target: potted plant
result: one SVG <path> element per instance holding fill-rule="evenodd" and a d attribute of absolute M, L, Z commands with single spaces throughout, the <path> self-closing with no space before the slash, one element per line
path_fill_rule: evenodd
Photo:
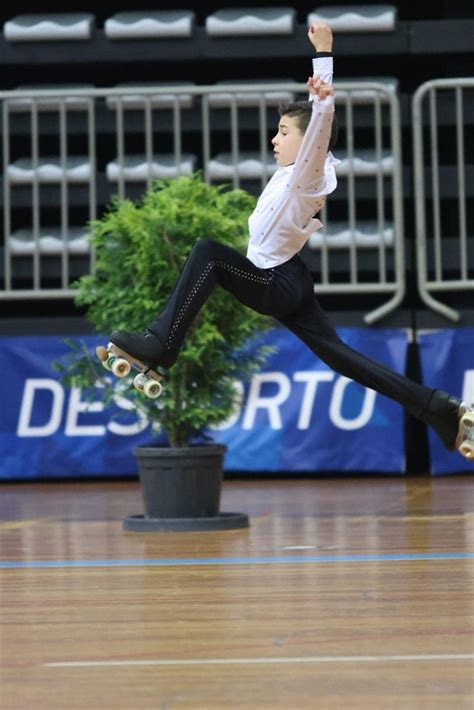
<path fill-rule="evenodd" d="M 210 443 L 202 444 L 202 434 L 207 427 L 221 423 L 229 417 L 235 404 L 235 379 L 245 380 L 262 365 L 269 348 L 261 347 L 250 353 L 246 347 L 252 336 L 268 326 L 268 320 L 245 308 L 222 289 L 216 289 L 191 326 L 176 364 L 169 370 L 160 399 L 149 399 L 122 380 L 111 376 L 88 349 L 77 345 L 66 360 L 58 364 L 64 382 L 88 390 L 100 381 L 103 401 L 110 404 L 117 393 L 128 398 L 138 410 L 146 414 L 149 423 L 150 445 L 133 449 L 138 462 L 146 515 L 128 517 L 124 524 L 127 529 L 171 529 L 235 527 L 248 524 L 246 516 L 218 513 L 224 446 Z M 115 198 L 103 216 L 90 224 L 90 241 L 95 253 L 95 271 L 78 279 L 76 304 L 85 308 L 85 316 L 99 334 L 106 334 L 117 328 L 133 331 L 141 330 L 163 306 L 190 250 L 199 238 L 206 236 L 243 250 L 247 240 L 247 220 L 256 200 L 247 192 L 208 184 L 197 174 L 158 181 L 137 201 Z M 166 434 L 167 446 L 157 445 L 158 432 Z M 195 445 L 200 434 L 201 445 Z"/>

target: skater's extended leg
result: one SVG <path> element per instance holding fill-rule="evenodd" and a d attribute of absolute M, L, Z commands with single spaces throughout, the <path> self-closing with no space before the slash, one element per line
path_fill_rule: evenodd
<path fill-rule="evenodd" d="M 421 385 L 352 349 L 341 340 L 318 303 L 317 298 L 313 297 L 295 313 L 280 320 L 296 335 L 322 360 L 337 372 L 398 402 L 411 414 L 433 427 L 447 448 L 453 450 L 459 446 L 459 437 L 460 420 L 467 409 L 461 400 L 444 392 Z"/>

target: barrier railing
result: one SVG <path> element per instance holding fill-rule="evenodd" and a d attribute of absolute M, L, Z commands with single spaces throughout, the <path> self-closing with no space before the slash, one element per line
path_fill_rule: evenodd
<path fill-rule="evenodd" d="M 468 200 L 466 165 L 467 142 L 464 115 L 465 95 L 469 92 L 470 103 L 474 102 L 474 78 L 455 78 L 429 81 L 420 86 L 414 94 L 412 106 L 414 157 L 417 261 L 418 288 L 422 299 L 430 308 L 455 322 L 459 320 L 459 312 L 435 298 L 432 292 L 474 291 L 474 272 L 470 264 L 474 250 L 474 228 L 469 237 L 467 204 Z M 449 132 L 444 141 L 440 142 L 440 131 L 447 128 Z M 429 162 L 424 156 L 429 151 Z M 441 95 L 442 107 L 438 109 Z"/>
<path fill-rule="evenodd" d="M 71 283 L 78 274 L 94 268 L 94 256 L 89 247 L 85 225 L 95 218 L 115 193 L 120 197 L 137 196 L 157 177 L 176 176 L 202 168 L 206 181 L 218 180 L 260 191 L 276 167 L 269 160 L 269 142 L 277 122 L 276 111 L 269 120 L 268 111 L 279 95 L 305 94 L 306 86 L 292 82 L 243 85 L 237 84 L 203 86 L 143 87 L 104 89 L 73 89 L 0 92 L 2 110 L 4 244 L 3 249 L 3 283 L 0 288 L 0 299 L 42 299 L 74 296 Z M 368 293 L 389 294 L 391 298 L 365 317 L 370 324 L 397 307 L 404 295 L 402 184 L 399 103 L 395 93 L 379 82 L 336 82 L 336 102 L 341 132 L 345 138 L 345 154 L 336 149 L 337 157 L 344 158 L 338 172 L 340 185 L 323 212 L 322 220 L 326 227 L 310 237 L 308 253 L 311 261 L 317 254 L 318 274 L 314 289 L 320 293 Z M 358 111 L 364 111 L 364 126 L 373 138 L 363 144 L 356 136 Z M 211 148 L 216 141 L 231 148 L 220 163 Z M 254 135 L 250 160 L 241 145 L 251 128 Z M 184 151 L 192 132 L 196 135 L 197 155 Z M 129 151 L 130 137 L 144 147 L 138 157 Z M 54 157 L 44 154 L 43 143 L 56 143 Z M 332 220 L 332 199 L 343 217 Z M 360 205 L 376 220 L 359 217 Z M 172 137 L 172 153 L 163 153 L 163 147 Z M 113 136 L 114 146 L 102 133 Z"/>

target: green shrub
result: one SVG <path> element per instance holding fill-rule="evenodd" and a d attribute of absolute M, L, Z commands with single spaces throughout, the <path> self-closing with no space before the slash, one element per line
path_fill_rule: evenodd
<path fill-rule="evenodd" d="M 133 331 L 142 330 L 163 307 L 187 256 L 198 239 L 208 237 L 244 252 L 248 238 L 247 221 L 256 200 L 245 191 L 205 184 L 200 174 L 172 179 L 159 181 L 137 202 L 115 198 L 103 217 L 90 225 L 90 238 L 96 257 L 94 273 L 81 277 L 77 283 L 76 304 L 86 308 L 86 316 L 98 333 L 106 335 L 118 328 Z M 200 312 L 189 330 L 177 362 L 168 372 L 162 396 L 156 400 L 147 399 L 130 385 L 125 394 L 123 381 L 110 377 L 83 346 L 75 346 L 69 358 L 58 365 L 65 383 L 86 388 L 101 380 L 104 400 L 108 404 L 118 392 L 148 416 L 152 433 L 160 429 L 166 432 L 171 446 L 186 446 L 194 435 L 205 427 L 223 422 L 233 410 L 235 396 L 234 379 L 246 380 L 262 364 L 270 349 L 262 347 L 250 356 L 246 350 L 249 339 L 269 326 L 269 321 L 242 305 L 228 293 L 218 287 Z"/>

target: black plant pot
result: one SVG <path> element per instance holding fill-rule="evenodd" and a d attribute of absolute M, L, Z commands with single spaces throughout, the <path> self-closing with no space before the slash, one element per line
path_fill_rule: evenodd
<path fill-rule="evenodd" d="M 219 513 L 221 488 L 223 473 L 223 461 L 226 447 L 222 445 L 209 445 L 182 448 L 136 447 L 133 452 L 137 459 L 144 503 L 145 515 L 136 515 L 127 517 L 124 522 L 124 529 L 139 531 L 180 530 L 207 530 L 230 529 L 249 526 L 247 516 L 236 513 Z"/>

